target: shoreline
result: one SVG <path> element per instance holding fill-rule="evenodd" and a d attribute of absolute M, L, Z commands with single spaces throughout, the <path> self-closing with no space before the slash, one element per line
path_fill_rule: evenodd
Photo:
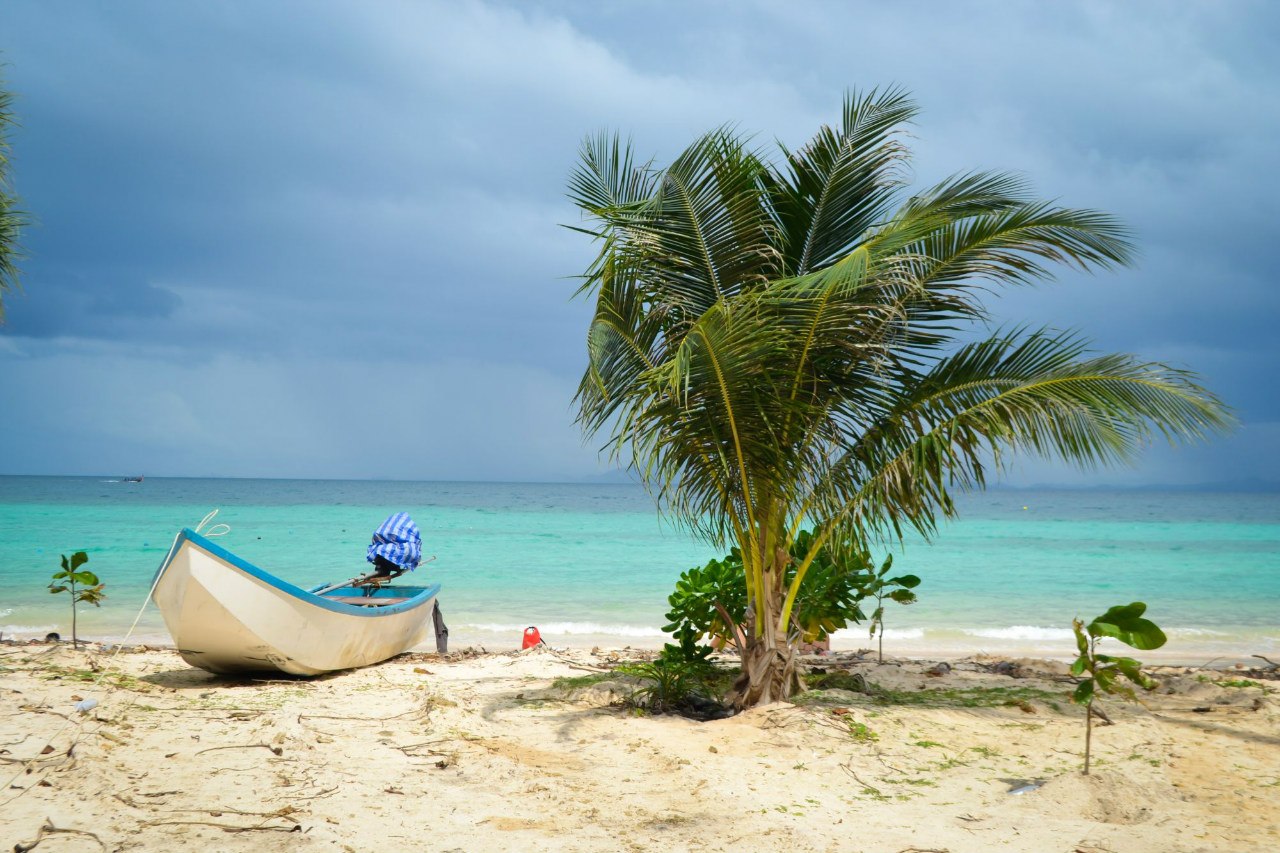
<path fill-rule="evenodd" d="M 847 850 L 854 832 L 859 849 L 1042 852 L 1046 850 L 1227 852 L 1280 846 L 1273 791 L 1280 782 L 1280 684 L 1161 667 L 1162 687 L 1139 703 L 1107 702 L 1111 725 L 1094 727 L 1092 775 L 1081 776 L 1083 713 L 1064 699 L 1070 688 L 1063 664 L 1022 662 L 1009 669 L 974 660 L 935 675 L 924 661 L 897 658 L 882 665 L 844 653 L 804 661 L 816 671 L 857 673 L 875 693 L 831 688 L 707 723 L 639 712 L 622 702 L 639 683 L 611 670 L 629 653 L 541 647 L 522 652 L 407 654 L 375 666 L 314 678 L 228 679 L 186 666 L 172 650 L 136 650 L 110 655 L 39 643 L 1 646 L 0 731 L 6 845 L 29 844 L 48 822 L 58 831 L 97 838 L 104 848 L 159 853 L 183 846 L 229 851 L 350 853 L 377 837 L 381 848 L 572 853 L 607 851 Z M 98 704 L 81 714 L 75 705 L 91 699 Z"/>
<path fill-rule="evenodd" d="M 1039 644 L 1017 640 L 956 645 L 933 644 L 920 639 L 886 640 L 883 651 L 885 660 L 947 661 L 951 662 L 983 658 L 1023 659 L 1069 663 L 1077 655 L 1071 643 Z M 1175 646 L 1171 643 L 1157 650 L 1135 650 L 1104 638 L 1101 652 L 1135 657 L 1149 665 L 1223 669 L 1261 666 L 1264 659 L 1280 660 L 1274 650 L 1247 648 L 1226 642 L 1209 646 Z M 567 652 L 586 652 L 603 649 L 619 651 L 658 652 L 670 637 L 631 638 L 608 634 L 554 634 L 543 632 L 542 637 L 547 648 Z M 522 636 L 484 632 L 455 632 L 450 634 L 450 653 L 502 654 L 520 651 Z M 124 636 L 80 636 L 80 643 L 104 652 L 120 646 L 127 651 L 141 650 L 176 651 L 168 634 L 136 634 L 126 640 Z M 867 659 L 876 659 L 878 645 L 861 634 L 850 636 L 850 632 L 837 632 L 831 645 L 830 656 L 858 654 Z M 0 638 L 0 647 L 6 644 L 43 644 L 45 637 L 36 635 L 6 635 Z M 435 654 L 436 648 L 432 638 L 408 650 L 405 654 Z M 70 638 L 62 635 L 58 644 L 70 646 Z M 822 660 L 823 654 L 803 656 L 815 660 Z"/>

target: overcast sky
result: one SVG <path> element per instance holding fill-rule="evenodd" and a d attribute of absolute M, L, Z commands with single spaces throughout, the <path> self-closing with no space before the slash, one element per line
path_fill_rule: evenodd
<path fill-rule="evenodd" d="M 0 473 L 550 480 L 586 478 L 603 470 L 596 449 L 574 426 L 571 397 L 584 364 L 588 305 L 570 295 L 594 249 L 560 224 L 577 220 L 563 190 L 583 136 L 607 127 L 631 136 L 640 152 L 665 162 L 701 132 L 731 122 L 764 144 L 798 145 L 838 117 L 844 91 L 898 84 L 913 92 L 923 111 L 914 129 L 915 181 L 924 186 L 958 170 L 999 169 L 1023 173 L 1042 196 L 1118 214 L 1135 232 L 1142 256 L 1135 268 L 1094 277 L 1073 275 L 992 302 L 998 321 L 1079 328 L 1099 346 L 1191 367 L 1236 410 L 1243 426 L 1232 436 L 1198 448 L 1153 448 L 1138 468 L 1090 476 L 1032 461 L 1018 467 L 1013 483 L 1190 483 L 1258 479 L 1280 483 L 1279 299 L 1280 145 L 1280 5 L 1258 2 L 975 3 L 631 2 L 79 2 L 7 0 L 0 7 L 0 61 L 21 125 L 12 135 L 12 179 L 35 223 L 24 233 L 23 292 L 6 296 L 8 323 L 0 328 Z"/>

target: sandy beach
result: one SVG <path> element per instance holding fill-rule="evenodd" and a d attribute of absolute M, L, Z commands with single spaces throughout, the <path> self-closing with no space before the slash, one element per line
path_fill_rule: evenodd
<path fill-rule="evenodd" d="M 6 776 L 0 812 L 4 849 L 75 850 L 558 851 L 988 851 L 1139 853 L 1143 851 L 1256 851 L 1280 848 L 1280 681 L 1261 669 L 1154 668 L 1163 685 L 1140 704 L 1106 703 L 1113 724 L 1095 727 L 1093 774 L 1082 776 L 1083 715 L 1065 700 L 1071 683 L 1061 662 L 980 658 L 954 660 L 948 665 L 844 653 L 808 660 L 811 675 L 861 675 L 867 692 L 827 689 L 729 718 L 704 722 L 637 711 L 624 702 L 635 683 L 610 670 L 644 652 L 541 648 L 505 653 L 408 654 L 369 668 L 308 680 L 230 680 L 188 667 L 172 650 L 74 651 L 66 643 L 1 646 L 0 764 Z M 97 706 L 80 714 L 76 704 L 93 698 Z"/>

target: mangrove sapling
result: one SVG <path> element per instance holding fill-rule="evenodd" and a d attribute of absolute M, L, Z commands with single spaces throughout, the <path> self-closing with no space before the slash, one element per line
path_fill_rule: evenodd
<path fill-rule="evenodd" d="M 79 567 L 88 562 L 88 556 L 83 550 L 73 553 L 69 561 L 65 555 L 61 555 L 61 570 L 53 574 L 49 588 L 51 593 L 55 594 L 66 591 L 71 593 L 73 648 L 78 648 L 77 623 L 77 604 L 82 602 L 100 606 L 102 600 L 106 597 L 103 591 L 104 585 L 92 571 L 78 571 Z"/>
<path fill-rule="evenodd" d="M 869 577 L 862 586 L 864 595 L 874 598 L 876 606 L 869 623 L 869 637 L 878 640 L 878 662 L 883 663 L 883 644 L 885 604 L 886 599 L 905 605 L 915 603 L 918 599 L 912 590 L 920 584 L 920 578 L 912 573 L 891 578 L 887 577 L 892 565 L 892 554 L 888 554 L 879 569 L 874 569 L 869 572 Z"/>
<path fill-rule="evenodd" d="M 1134 692 L 1120 677 L 1149 691 L 1158 684 L 1140 670 L 1140 661 L 1126 657 L 1118 657 L 1097 653 L 1097 646 L 1102 637 L 1111 637 L 1133 648 L 1149 650 L 1163 646 L 1167 638 L 1159 627 L 1142 616 L 1146 609 L 1145 602 L 1134 602 L 1127 605 L 1115 606 L 1086 625 L 1079 618 L 1072 621 L 1079 655 L 1070 668 L 1072 675 L 1085 677 L 1078 683 L 1071 700 L 1085 706 L 1086 730 L 1083 775 L 1089 775 L 1093 707 L 1100 691 L 1136 700 Z"/>

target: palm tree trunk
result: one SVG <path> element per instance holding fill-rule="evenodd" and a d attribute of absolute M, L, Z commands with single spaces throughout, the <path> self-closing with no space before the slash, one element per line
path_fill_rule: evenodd
<path fill-rule="evenodd" d="M 730 690 L 727 698 L 732 707 L 739 710 L 788 699 L 804 689 L 796 664 L 796 649 L 789 644 L 786 633 L 777 629 L 776 619 L 782 608 L 782 590 L 773 575 L 782 573 L 776 566 L 764 573 L 766 581 L 754 611 L 748 620 L 754 623 L 746 626 L 746 645 L 742 652 L 742 671 Z"/>
<path fill-rule="evenodd" d="M 785 643 L 768 642 L 771 637 L 759 637 L 751 636 L 742 657 L 742 671 L 729 693 L 728 700 L 733 708 L 740 710 L 787 699 L 804 689 L 796 667 L 796 651 Z"/>

